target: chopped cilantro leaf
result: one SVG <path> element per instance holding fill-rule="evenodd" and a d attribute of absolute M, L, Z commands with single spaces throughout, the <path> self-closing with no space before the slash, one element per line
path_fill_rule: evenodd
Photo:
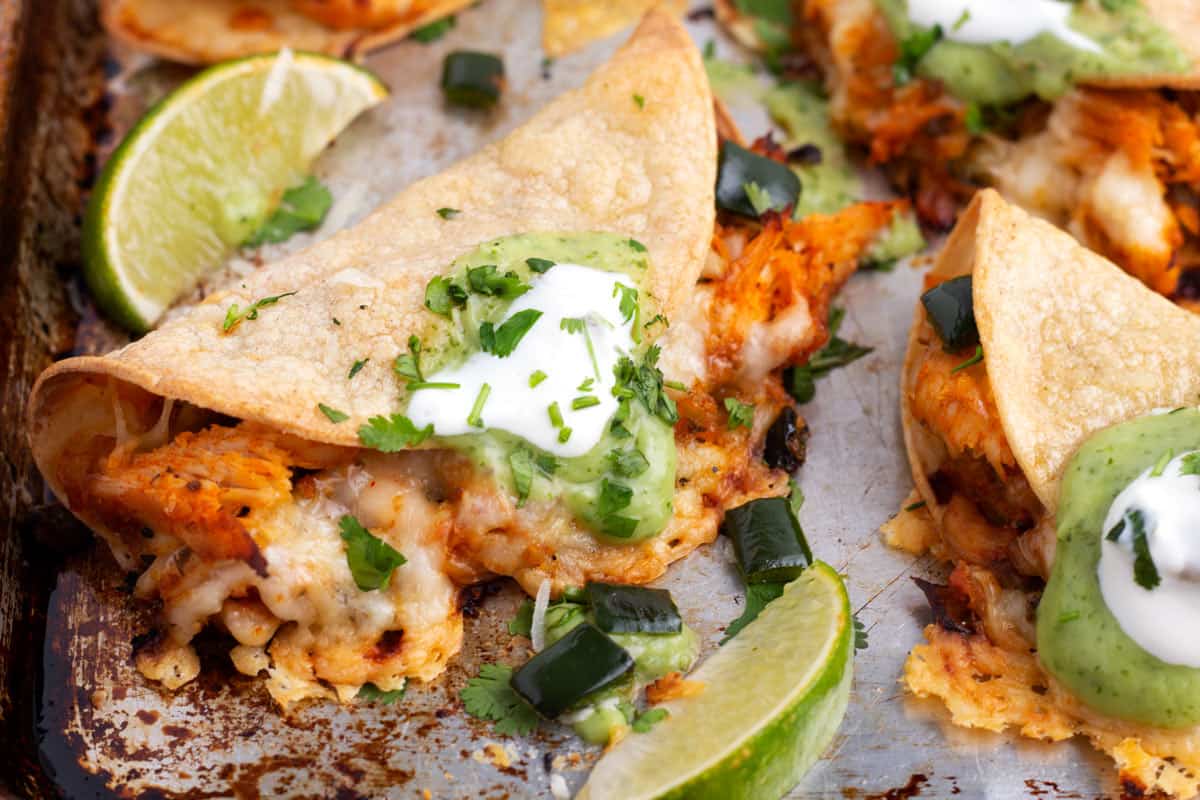
<path fill-rule="evenodd" d="M 633 731 L 637 733 L 648 733 L 656 724 L 669 716 L 669 712 L 663 708 L 651 708 L 636 717 L 631 726 Z"/>
<path fill-rule="evenodd" d="M 355 698 L 369 703 L 376 702 L 385 705 L 391 705 L 399 701 L 404 697 L 406 690 L 405 688 L 387 691 L 382 690 L 373 683 L 366 683 L 361 686 Z"/>
<path fill-rule="evenodd" d="M 531 636 L 533 603 L 529 598 L 525 598 L 519 606 L 515 615 L 507 624 L 507 628 L 510 635 L 517 636 L 523 636 L 528 638 Z"/>
<path fill-rule="evenodd" d="M 513 669 L 505 665 L 486 664 L 481 667 L 478 676 L 469 680 L 467 686 L 461 690 L 460 697 L 467 713 L 477 718 L 496 722 L 495 729 L 498 734 L 523 736 L 532 733 L 538 726 L 539 719 L 536 711 L 523 700 L 510 685 Z"/>
<path fill-rule="evenodd" d="M 406 563 L 406 558 L 385 541 L 373 535 L 351 515 L 343 515 L 339 521 L 341 537 L 346 544 L 346 557 L 355 584 L 362 592 L 386 588 L 393 570 Z"/>
<path fill-rule="evenodd" d="M 810 402 L 815 394 L 815 380 L 827 374 L 832 370 L 849 364 L 872 352 L 873 348 L 861 346 L 844 340 L 838 336 L 837 332 L 844 317 L 844 309 L 834 307 L 830 312 L 828 327 L 830 339 L 824 347 L 810 358 L 809 363 L 791 368 L 785 378 L 787 389 L 800 404 Z"/>
<path fill-rule="evenodd" d="M 932 28 L 915 32 L 900 42 L 900 53 L 898 59 L 893 65 L 893 81 L 895 85 L 900 86 L 907 84 L 914 78 L 917 65 L 924 57 L 943 36 L 943 31 L 940 25 L 936 25 Z"/>
<path fill-rule="evenodd" d="M 629 246 L 636 252 L 640 252 L 642 253 L 647 252 L 647 247 L 640 242 L 634 239 L 629 239 L 628 242 Z"/>
<path fill-rule="evenodd" d="M 408 336 L 408 352 L 396 356 L 396 361 L 392 362 L 391 369 L 398 375 L 409 380 L 424 381 L 426 376 L 421 374 L 421 339 L 414 336 Z"/>
<path fill-rule="evenodd" d="M 723 401 L 728 416 L 727 425 L 730 430 L 740 427 L 752 428 L 754 416 L 754 405 L 743 403 L 734 397 L 728 397 Z"/>
<path fill-rule="evenodd" d="M 454 307 L 461 307 L 465 305 L 467 298 L 467 292 L 448 277 L 440 276 L 432 279 L 427 285 L 425 297 L 425 305 L 430 311 L 447 317 Z"/>
<path fill-rule="evenodd" d="M 497 328 L 490 322 L 482 323 L 479 330 L 480 347 L 484 352 L 488 352 L 502 358 L 509 356 L 526 334 L 542 315 L 541 310 L 525 309 L 513 315 Z"/>
<path fill-rule="evenodd" d="M 980 106 L 974 103 L 969 103 L 964 113 L 964 123 L 968 132 L 973 135 L 978 135 L 986 131 L 987 127 Z"/>
<path fill-rule="evenodd" d="M 436 213 L 443 219 L 448 220 L 453 219 L 459 215 L 462 212 L 458 209 L 446 207 L 437 209 Z"/>
<path fill-rule="evenodd" d="M 619 296 L 619 310 L 622 315 L 623 321 L 628 322 L 638 313 L 638 293 L 637 289 L 618 283 L 614 285 L 613 297 Z"/>
<path fill-rule="evenodd" d="M 347 380 L 354 378 L 365 366 L 369 362 L 369 358 L 357 360 L 353 363 L 347 374 Z"/>
<path fill-rule="evenodd" d="M 607 456 L 611 469 L 619 476 L 631 478 L 636 477 L 648 469 L 649 463 L 643 453 L 635 448 L 623 451 L 615 449 L 609 452 Z"/>
<path fill-rule="evenodd" d="M 597 503 L 597 511 L 601 517 L 606 517 L 629 506 L 632 500 L 633 492 L 631 488 L 622 484 L 613 482 L 604 477 L 601 482 L 601 491 Z"/>
<path fill-rule="evenodd" d="M 540 470 L 547 475 L 551 475 L 558 469 L 558 462 L 552 455 L 544 453 L 539 453 L 535 458 L 535 462 Z"/>
<path fill-rule="evenodd" d="M 236 327 L 244 320 L 257 320 L 261 308 L 277 303 L 281 299 L 298 293 L 294 291 L 259 299 L 243 310 L 235 303 L 228 308 L 223 322 L 222 333 L 228 333 Z"/>
<path fill-rule="evenodd" d="M 1161 579 L 1149 548 L 1149 544 L 1146 531 L 1144 514 L 1139 510 L 1133 509 L 1126 514 L 1132 529 L 1132 544 L 1135 557 L 1134 570 L 1135 582 L 1144 589 L 1153 590 L 1161 583 Z"/>
<path fill-rule="evenodd" d="M 746 587 L 745 603 L 742 614 L 728 625 L 720 644 L 726 643 L 757 617 L 768 604 L 782 595 L 785 586 L 785 582 L 750 583 Z"/>
<path fill-rule="evenodd" d="M 655 345 L 648 348 L 640 365 L 636 365 L 628 356 L 620 358 L 614 368 L 616 383 L 612 394 L 622 399 L 636 397 L 651 414 L 655 415 L 668 424 L 673 425 L 678 421 L 678 411 L 674 400 L 664 393 L 663 373 L 656 367 L 661 348 Z"/>
<path fill-rule="evenodd" d="M 303 183 L 284 192 L 279 206 L 260 228 L 242 244 L 246 247 L 257 247 L 265 243 L 279 243 L 287 240 L 297 232 L 311 230 L 319 226 L 332 204 L 332 194 L 315 177 L 309 176 Z"/>
<path fill-rule="evenodd" d="M 544 273 L 554 266 L 556 262 L 547 259 L 539 258 L 527 258 L 526 263 L 530 270 L 539 274 Z"/>
<path fill-rule="evenodd" d="M 484 265 L 479 267 L 468 269 L 467 274 L 468 283 L 472 291 L 478 294 L 498 297 L 502 299 L 514 299 L 528 291 L 531 287 L 522 281 L 516 273 L 511 271 L 500 274 L 495 265 Z"/>
<path fill-rule="evenodd" d="M 643 325 L 644 328 L 649 328 L 654 325 L 660 323 L 665 327 L 669 327 L 669 321 L 665 316 L 660 313 L 657 314 L 650 320 Z"/>
<path fill-rule="evenodd" d="M 431 43 L 441 38 L 452 29 L 456 26 L 456 17 L 452 15 L 422 26 L 412 31 L 409 37 L 423 44 Z"/>
<path fill-rule="evenodd" d="M 927 506 L 926 500 L 919 500 L 904 507 L 904 512 L 910 512 L 918 510 Z"/>
<path fill-rule="evenodd" d="M 632 97 L 634 102 L 638 107 L 640 109 L 644 109 L 645 105 L 645 99 L 642 95 L 635 93 Z"/>
<path fill-rule="evenodd" d="M 509 453 L 509 462 L 515 490 L 518 498 L 517 507 L 523 506 L 531 491 L 535 465 L 533 453 L 525 447 L 517 447 Z"/>
<path fill-rule="evenodd" d="M 364 446 L 383 452 L 397 452 L 414 446 L 424 441 L 434 433 L 432 423 L 419 430 L 407 416 L 397 413 L 389 417 L 375 416 L 368 419 L 368 423 L 359 428 L 358 437 Z"/>
<path fill-rule="evenodd" d="M 336 424 L 349 419 L 349 415 L 339 410 L 333 408 L 323 403 L 318 403 L 318 408 L 331 422 Z"/>

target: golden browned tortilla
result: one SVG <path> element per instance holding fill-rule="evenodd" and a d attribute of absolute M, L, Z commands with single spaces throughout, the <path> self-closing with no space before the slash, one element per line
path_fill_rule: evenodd
<path fill-rule="evenodd" d="M 1056 506 L 1058 481 L 1070 456 L 1094 432 L 1158 408 L 1195 404 L 1200 398 L 1200 317 L 1173 304 L 1057 228 L 1009 203 L 993 190 L 983 190 L 973 200 L 932 270 L 940 278 L 973 273 L 975 310 L 987 372 L 1003 429 L 1017 462 L 1042 504 L 1052 512 Z M 906 361 L 904 398 L 911 394 L 918 354 L 914 345 L 924 313 L 919 307 Z M 931 465 L 914 462 L 914 474 L 929 474 Z M 909 455 L 920 459 L 923 449 L 914 438 Z"/>
<path fill-rule="evenodd" d="M 946 367 L 963 361 L 964 353 L 946 354 L 918 304 L 902 378 L 902 424 L 920 504 L 911 503 L 883 529 L 889 544 L 916 553 L 929 552 L 954 566 L 946 587 L 932 587 L 938 618 L 907 659 L 903 681 L 914 694 L 942 701 L 955 724 L 999 732 L 1012 727 L 1026 737 L 1056 741 L 1082 735 L 1114 760 L 1126 788 L 1192 798 L 1200 788 L 1200 735 L 1193 730 L 1164 730 L 1110 718 L 1090 710 L 1044 671 L 1037 657 L 1033 616 L 1039 592 L 1029 589 L 1047 577 L 1054 558 L 1058 482 L 1069 457 L 1094 432 L 1158 408 L 1195 405 L 1200 397 L 1200 320 L 1155 293 L 1065 233 L 986 190 L 976 195 L 936 262 L 927 287 L 960 275 L 973 274 L 974 308 L 984 355 L 982 363 L 951 373 Z"/>
<path fill-rule="evenodd" d="M 358 447 L 355 430 L 371 416 L 395 412 L 396 388 L 390 365 L 397 347 L 425 325 L 424 286 L 458 257 L 488 239 L 523 232 L 619 231 L 646 244 L 650 267 L 644 283 L 655 309 L 670 317 L 693 290 L 712 234 L 716 138 L 711 97 L 698 53 L 682 27 L 668 15 L 650 15 L 633 40 L 579 90 L 564 95 L 511 135 L 439 174 L 413 184 L 354 227 L 287 258 L 212 296 L 142 339 L 112 355 L 61 361 L 43 375 L 31 399 L 34 451 L 40 451 L 56 393 L 88 374 L 106 374 L 147 390 L 317 441 Z M 268 324 L 241 325 L 226 334 L 221 325 L 228 306 L 288 292 L 298 292 L 271 307 Z M 343 410 L 351 419 L 336 426 L 315 409 L 318 402 Z M 348 356 L 370 360 L 352 384 L 345 380 Z M 452 220 L 443 219 L 436 210 L 447 207 L 461 211 Z M 635 93 L 645 98 L 644 108 L 631 101 Z"/>
<path fill-rule="evenodd" d="M 472 0 L 101 0 L 101 18 L 106 29 L 116 39 L 136 49 L 184 63 L 205 64 L 288 47 L 343 57 L 353 56 L 396 41 L 422 25 L 438 20 L 467 6 Z"/>
<path fill-rule="evenodd" d="M 543 49 L 548 57 L 557 58 L 583 48 L 590 43 L 615 33 L 633 24 L 652 8 L 678 15 L 683 13 L 687 5 L 685 0 L 543 0 Z"/>
<path fill-rule="evenodd" d="M 697 49 L 671 16 L 650 14 L 630 41 L 580 89 L 562 96 L 509 136 L 441 173 L 412 185 L 355 227 L 257 272 L 116 353 L 62 361 L 44 372 L 29 400 L 30 440 L 39 468 L 59 498 L 104 539 L 123 569 L 139 572 L 135 596 L 162 603 L 159 626 L 136 655 L 141 673 L 174 689 L 196 676 L 200 663 L 189 641 L 211 623 L 233 636 L 232 661 L 244 674 L 268 673 L 267 688 L 282 705 L 321 695 L 350 699 L 365 682 L 387 690 L 437 676 L 462 643 L 458 588 L 496 574 L 514 575 L 534 591 L 544 580 L 581 585 L 592 575 L 630 582 L 652 581 L 672 561 L 715 535 L 718 510 L 703 501 L 737 491 L 786 492 L 786 480 L 751 462 L 742 433 L 717 452 L 712 438 L 678 465 L 695 496 L 680 494 L 670 532 L 630 547 L 604 546 L 556 501 L 517 504 L 492 476 L 452 450 L 387 453 L 360 450 L 356 431 L 370 416 L 394 413 L 399 400 L 392 360 L 425 325 L 424 286 L 461 255 L 496 237 L 525 232 L 619 232 L 644 244 L 650 265 L 643 284 L 645 314 L 674 314 L 692 296 L 713 237 L 716 140 L 712 97 Z M 383 589 L 361 592 L 352 580 L 338 526 L 349 513 L 408 558 Z M 228 332 L 222 326 L 227 307 L 295 291 Z M 335 426 L 318 408 L 318 402 L 346 411 L 350 418 Z M 370 359 L 351 383 L 346 370 L 355 359 Z M 460 210 L 451 220 L 436 213 L 443 206 Z M 741 478 L 726 489 L 724 467 Z"/>

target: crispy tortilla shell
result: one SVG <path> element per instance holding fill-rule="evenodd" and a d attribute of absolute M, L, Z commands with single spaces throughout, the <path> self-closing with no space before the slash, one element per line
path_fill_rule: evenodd
<path fill-rule="evenodd" d="M 117 40 L 133 48 L 181 63 L 206 64 L 287 47 L 342 57 L 351 57 L 399 40 L 415 29 L 469 6 L 471 0 L 367 0 L 334 0 L 330 2 L 286 0 L 101 0 L 101 18 L 107 31 Z"/>
<path fill-rule="evenodd" d="M 613 34 L 631 25 L 653 8 L 679 16 L 686 10 L 686 0 L 543 0 L 543 49 L 548 57 L 557 58 L 581 49 L 592 42 Z"/>
<path fill-rule="evenodd" d="M 697 50 L 678 21 L 666 14 L 651 13 L 621 50 L 580 89 L 563 95 L 514 133 L 440 174 L 413 184 L 355 227 L 260 270 L 229 291 L 218 292 L 136 342 L 103 357 L 72 358 L 52 366 L 40 378 L 29 400 L 30 442 L 40 468 L 54 489 L 71 428 L 84 423 L 69 414 L 71 394 L 83 384 L 110 381 L 126 394 L 167 397 L 318 442 L 358 446 L 357 430 L 369 417 L 398 411 L 398 386 L 391 364 L 431 316 L 423 305 L 426 284 L 457 257 L 494 238 L 524 232 L 609 231 L 636 239 L 647 247 L 650 267 L 645 277 L 643 308 L 671 315 L 694 290 L 713 232 L 716 135 L 711 94 Z M 228 306 L 296 291 L 225 334 L 221 327 Z M 350 419 L 335 425 L 318 410 L 318 402 L 343 411 Z M 352 382 L 346 378 L 351 363 L 370 359 Z M 436 210 L 445 206 L 461 210 L 453 219 L 443 219 Z M 643 109 L 630 100 L 635 91 L 647 98 Z"/>
<path fill-rule="evenodd" d="M 1007 441 L 1033 491 L 1051 514 L 1057 508 L 1059 479 L 1070 457 L 1090 435 L 1114 424 L 1158 409 L 1200 404 L 1200 318 L 1160 296 L 1110 262 L 1078 244 L 1072 236 L 1006 202 L 993 189 L 980 192 L 962 218 L 933 269 L 939 278 L 974 273 L 974 306 L 989 380 Z M 940 510 L 926 477 L 936 471 L 937 443 L 914 419 L 907 403 L 919 365 L 917 334 L 924 314 L 919 305 L 904 372 L 902 413 L 909 455 L 918 487 L 938 521 Z"/>

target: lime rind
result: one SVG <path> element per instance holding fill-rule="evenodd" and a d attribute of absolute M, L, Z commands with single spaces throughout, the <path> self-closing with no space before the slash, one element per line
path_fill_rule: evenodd
<path fill-rule="evenodd" d="M 83 223 L 84 275 L 100 307 L 117 322 L 138 333 L 148 330 L 170 304 L 218 266 L 269 212 L 284 189 L 301 178 L 314 157 L 358 114 L 385 98 L 388 90 L 376 76 L 359 66 L 320 54 L 300 52 L 252 56 L 216 65 L 188 80 L 147 112 L 115 150 L 97 180 Z"/>
<path fill-rule="evenodd" d="M 704 694 L 665 704 L 672 714 L 650 734 L 629 737 L 599 762 L 578 800 L 643 800 L 667 798 L 742 800 L 781 797 L 796 784 L 829 746 L 845 714 L 852 680 L 854 647 L 852 617 L 844 584 L 832 568 L 818 561 L 801 576 L 755 620 L 690 676 L 706 685 Z M 807 644 L 815 650 L 800 655 Z"/>

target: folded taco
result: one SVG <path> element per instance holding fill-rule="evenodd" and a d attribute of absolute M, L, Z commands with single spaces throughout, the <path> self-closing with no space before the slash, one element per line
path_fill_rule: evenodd
<path fill-rule="evenodd" d="M 815 67 L 824 79 L 838 131 L 884 167 L 895 184 L 913 197 L 918 214 L 933 227 L 948 227 L 979 185 L 992 185 L 1017 204 L 1069 230 L 1090 248 L 1110 258 L 1160 293 L 1190 301 L 1196 293 L 1196 276 L 1180 279 L 1200 264 L 1198 197 L 1200 186 L 1200 6 L 1190 0 L 1025 0 L 1021 2 L 902 0 L 806 0 L 778 18 L 755 16 L 750 4 L 727 2 L 717 5 L 728 25 L 762 47 L 797 48 L 804 57 L 790 56 L 781 63 L 804 74 Z"/>
<path fill-rule="evenodd" d="M 1116 761 L 1126 787 L 1190 798 L 1200 792 L 1200 653 L 1189 631 L 1200 611 L 1197 551 L 1200 486 L 1200 321 L 1067 236 L 985 189 L 964 213 L 930 275 L 912 330 L 902 383 L 902 420 L 918 498 L 884 528 L 890 544 L 932 554 L 954 566 L 947 586 L 923 584 L 936 616 L 906 663 L 904 681 L 913 693 L 942 699 L 957 724 L 1057 741 L 1081 734 Z"/>
<path fill-rule="evenodd" d="M 778 214 L 714 220 L 718 138 L 712 100 L 697 50 L 673 16 L 651 13 L 624 47 L 580 89 L 563 96 L 507 137 L 445 172 L 414 184 L 355 227 L 256 273 L 114 354 L 63 361 L 43 374 L 29 401 L 33 453 L 54 493 L 107 542 L 121 569 L 137 573 L 136 597 L 161 603 L 160 623 L 135 654 L 141 673 L 175 688 L 198 674 L 199 663 L 189 641 L 208 625 L 230 633 L 234 666 L 251 676 L 266 670 L 268 690 L 283 704 L 314 696 L 352 697 L 367 682 L 385 691 L 438 675 L 462 643 L 458 589 L 498 575 L 513 576 L 530 594 L 598 581 L 642 584 L 715 535 L 724 510 L 757 497 L 783 495 L 803 453 L 803 428 L 780 381 L 781 366 L 802 361 L 826 343 L 829 300 L 900 206 L 877 202 L 794 223 Z"/>
<path fill-rule="evenodd" d="M 129 46 L 184 63 L 210 63 L 288 47 L 342 57 L 365 52 L 400 39 L 421 26 L 435 22 L 469 5 L 469 0 L 101 0 L 101 19 L 108 33 Z"/>

